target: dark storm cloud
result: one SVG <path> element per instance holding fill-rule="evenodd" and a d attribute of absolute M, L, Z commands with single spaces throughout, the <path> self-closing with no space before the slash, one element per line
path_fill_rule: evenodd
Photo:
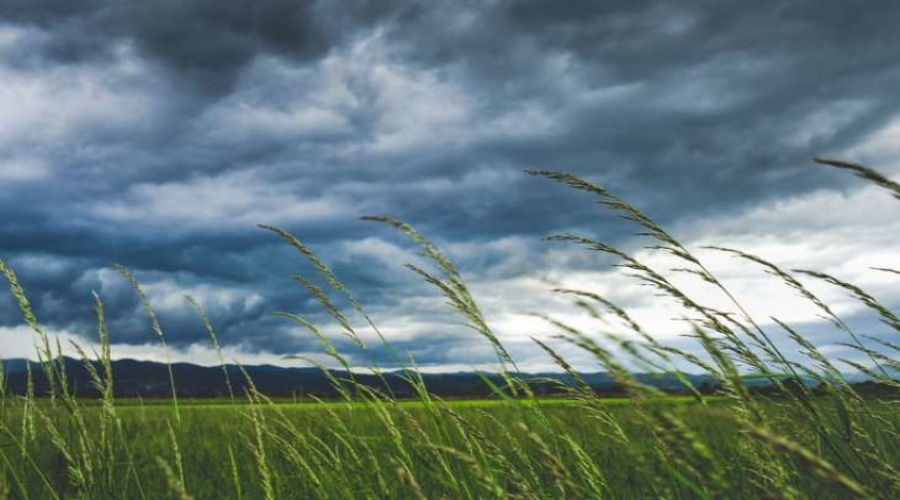
<path fill-rule="evenodd" d="M 563 263 L 569 269 L 586 269 L 604 261 L 588 257 L 552 261 L 536 239 L 554 229 L 583 229 L 623 242 L 630 230 L 598 212 L 587 198 L 520 173 L 533 167 L 570 170 L 605 183 L 668 224 L 737 211 L 776 198 L 851 181 L 811 166 L 812 155 L 846 151 L 896 116 L 900 105 L 899 4 L 873 1 L 860 8 L 836 1 L 780 2 L 425 2 L 169 1 L 157 2 L 8 0 L 0 4 L 0 75 L 7 83 L 0 122 L 0 183 L 0 254 L 18 268 L 43 320 L 60 328 L 91 331 L 91 289 L 104 293 L 119 342 L 142 343 L 149 335 L 136 298 L 104 267 L 115 261 L 130 266 L 164 304 L 159 308 L 176 346 L 204 340 L 205 332 L 186 304 L 168 301 L 179 287 L 203 293 L 225 344 L 285 353 L 312 347 L 268 314 L 276 310 L 300 311 L 322 320 L 324 315 L 288 275 L 312 270 L 274 236 L 253 227 L 256 222 L 283 225 L 308 241 L 373 308 L 388 318 L 405 313 L 421 322 L 438 316 L 434 309 L 414 302 L 426 289 L 388 264 L 406 257 L 380 245 L 359 251 L 366 236 L 400 242 L 394 232 L 354 220 L 357 215 L 389 213 L 410 221 L 443 245 L 481 245 L 480 251 L 454 253 L 473 279 L 507 277 Z M 446 353 L 466 344 L 461 336 L 428 337 L 400 341 L 422 364 L 451 362 Z M 11 301 L 0 302 L 1 324 L 17 323 Z M 513 244 L 488 248 L 504 238 L 521 238 Z"/>
<path fill-rule="evenodd" d="M 11 0 L 0 6 L 0 15 L 11 24 L 34 26 L 51 34 L 37 48 L 40 56 L 58 62 L 76 64 L 86 60 L 107 57 L 115 42 L 123 40 L 133 42 L 143 55 L 156 61 L 208 92 L 220 93 L 228 90 L 239 71 L 258 53 L 272 53 L 301 62 L 319 57 L 341 42 L 343 37 L 352 34 L 392 12 L 392 2 L 342 1 L 340 10 L 336 5 L 317 1 L 269 0 L 249 3 L 236 0 L 208 0 L 143 2 L 94 0 L 82 2 Z"/>
<path fill-rule="evenodd" d="M 495 102 L 511 105 L 533 97 L 567 109 L 565 139 L 519 145 L 504 153 L 519 162 L 592 173 L 624 171 L 622 186 L 626 191 L 649 190 L 691 194 L 689 198 L 714 210 L 733 208 L 735 204 L 827 182 L 826 176 L 809 168 L 810 156 L 844 149 L 896 114 L 900 81 L 898 47 L 900 36 L 888 20 L 900 14 L 898 5 L 882 1 L 857 10 L 836 2 L 680 2 L 500 2 L 479 16 L 467 16 L 452 9 L 428 11 L 406 28 L 408 44 L 401 47 L 424 65 L 449 64 L 462 68 L 474 87 L 491 89 Z M 549 60 L 554 57 L 567 63 L 565 77 L 582 77 L 583 93 L 621 90 L 621 97 L 582 105 L 568 87 L 557 85 Z M 798 135 L 816 114 L 830 126 L 806 139 Z M 659 213 L 684 213 L 660 192 Z M 724 189 L 697 188 L 699 175 Z M 423 44 L 413 41 L 428 34 L 440 43 Z M 467 19 L 459 24 L 446 22 L 446 17 Z"/>

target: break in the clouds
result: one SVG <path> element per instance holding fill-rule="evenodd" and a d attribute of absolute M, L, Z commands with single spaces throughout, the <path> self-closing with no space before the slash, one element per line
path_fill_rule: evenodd
<path fill-rule="evenodd" d="M 550 365 L 528 338 L 553 332 L 533 314 L 548 314 L 589 326 L 569 302 L 549 291 L 557 285 L 598 291 L 620 301 L 661 338 L 679 340 L 682 312 L 608 267 L 611 261 L 539 239 L 552 231 L 574 230 L 620 244 L 663 268 L 670 264 L 629 235 L 634 232 L 580 194 L 522 174 L 523 169 L 565 169 L 602 183 L 667 225 L 693 247 L 711 244 L 739 247 L 784 265 L 828 271 L 865 286 L 891 306 L 900 303 L 893 278 L 869 267 L 896 267 L 897 201 L 849 176 L 811 165 L 813 155 L 838 156 L 869 164 L 890 175 L 900 173 L 900 3 L 884 1 L 857 5 L 836 1 L 549 2 L 531 1 L 445 2 L 161 1 L 157 2 L 4 0 L 0 9 L 0 254 L 18 272 L 41 320 L 61 336 L 86 342 L 93 336 L 92 289 L 108 304 L 112 334 L 121 356 L 159 356 L 137 299 L 110 265 L 116 261 L 133 269 L 160 313 L 169 340 L 185 359 L 212 363 L 202 326 L 183 296 L 187 293 L 205 304 L 228 354 L 256 361 L 318 352 L 314 338 L 272 312 L 291 311 L 310 317 L 340 340 L 338 329 L 290 275 L 312 271 L 294 251 L 256 223 L 287 228 L 319 253 L 365 304 L 399 352 L 410 352 L 421 366 L 468 366 L 492 362 L 490 346 L 462 327 L 441 299 L 402 266 L 419 258 L 401 235 L 356 218 L 387 213 L 413 224 L 454 257 L 501 337 L 528 367 Z M 812 309 L 758 270 L 712 251 L 701 253 L 763 324 L 774 315 L 807 329 L 839 356 L 845 354 Z M 31 347 L 11 297 L 0 300 L 3 357 L 23 354 Z M 857 303 L 823 287 L 838 312 L 877 335 L 880 329 Z M 720 301 L 711 290 L 686 282 L 704 300 Z"/>

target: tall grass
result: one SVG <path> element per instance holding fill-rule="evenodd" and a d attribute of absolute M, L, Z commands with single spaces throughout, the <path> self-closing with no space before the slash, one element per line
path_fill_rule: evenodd
<path fill-rule="evenodd" d="M 116 398 L 111 343 L 103 302 L 95 295 L 98 353 L 74 345 L 100 398 L 86 401 L 74 395 L 61 348 L 39 323 L 13 270 L 0 260 L 0 270 L 36 339 L 38 364 L 47 384 L 46 394 L 37 394 L 29 366 L 26 393 L 10 394 L 0 363 L 0 498 L 530 498 L 761 498 L 897 498 L 900 493 L 900 422 L 894 401 L 864 397 L 843 375 L 854 368 L 887 386 L 897 387 L 900 344 L 855 331 L 801 281 L 810 279 L 830 283 L 859 301 L 891 329 L 900 332 L 900 317 L 865 290 L 837 277 L 810 270 L 785 270 L 765 258 L 725 247 L 710 248 L 762 268 L 815 306 L 865 362 L 832 359 L 792 325 L 773 317 L 774 327 L 761 325 L 694 252 L 641 211 L 607 189 L 567 173 L 538 171 L 529 174 L 560 182 L 594 197 L 602 206 L 634 224 L 638 234 L 651 240 L 651 249 L 673 255 L 684 267 L 664 272 L 603 241 L 580 234 L 552 235 L 548 239 L 613 256 L 629 275 L 682 307 L 694 346 L 677 348 L 660 342 L 619 305 L 589 290 L 557 289 L 597 322 L 590 331 L 548 316 L 539 319 L 559 331 L 553 339 L 532 339 L 572 382 L 555 381 L 566 397 L 550 400 L 539 398 L 480 308 L 457 267 L 433 243 L 409 225 L 386 216 L 364 218 L 393 227 L 419 247 L 431 267 L 408 266 L 436 290 L 494 351 L 503 383 L 483 377 L 495 397 L 488 403 L 445 401 L 431 393 L 413 359 L 399 356 L 362 304 L 307 244 L 285 230 L 263 225 L 298 251 L 326 284 L 325 288 L 299 274 L 294 280 L 318 302 L 357 349 L 371 360 L 368 368 L 384 380 L 384 373 L 356 323 L 372 330 L 416 395 L 415 404 L 397 399 L 386 382 L 381 388 L 366 386 L 354 375 L 359 369 L 319 325 L 291 312 L 275 313 L 306 328 L 340 372 L 320 365 L 339 395 L 339 400 L 290 406 L 273 401 L 259 391 L 245 370 L 246 392 L 237 395 L 212 323 L 199 301 L 189 297 L 217 353 L 231 403 L 224 406 L 198 406 L 180 403 L 173 369 L 167 361 L 171 395 L 170 405 L 144 405 Z M 625 390 L 628 404 L 600 397 L 560 352 L 561 341 L 585 352 Z M 673 282 L 671 272 L 698 278 L 724 297 L 731 310 L 721 310 L 698 301 Z M 634 377 L 632 366 L 680 381 L 689 399 L 674 398 Z M 118 268 L 140 300 L 154 334 L 168 353 L 162 326 L 148 298 L 130 270 Z M 852 171 L 898 195 L 897 184 L 872 169 L 834 159 L 817 162 Z M 719 393 L 712 396 L 692 385 L 688 372 L 709 374 L 719 385 Z M 764 379 L 774 390 L 769 396 L 749 391 L 747 379 Z M 630 329 L 629 336 L 612 333 L 603 327 L 610 318 Z M 797 380 L 815 380 L 816 390 Z"/>

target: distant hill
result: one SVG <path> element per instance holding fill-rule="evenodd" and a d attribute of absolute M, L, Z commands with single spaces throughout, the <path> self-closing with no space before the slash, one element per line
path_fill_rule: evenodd
<path fill-rule="evenodd" d="M 23 372 L 26 370 L 27 362 L 25 359 L 10 359 L 8 360 L 3 360 L 3 363 L 5 372 L 9 374 Z"/>
<path fill-rule="evenodd" d="M 334 397 L 339 395 L 327 375 L 318 368 L 279 367 L 270 365 L 243 366 L 260 392 L 272 396 L 301 396 Z M 116 397 L 163 397 L 169 395 L 169 378 L 167 366 L 162 363 L 124 359 L 113 362 Z M 486 397 L 492 394 L 490 383 L 502 387 L 503 381 L 499 375 L 490 373 L 460 372 L 456 373 L 433 373 L 421 375 L 431 393 L 446 397 Z M 174 363 L 172 367 L 179 395 L 185 397 L 220 397 L 228 395 L 228 387 L 221 367 L 207 367 L 185 363 Z M 385 372 L 383 380 L 371 372 L 351 374 L 345 371 L 334 370 L 329 373 L 337 379 L 348 379 L 352 377 L 357 381 L 384 391 L 390 390 L 396 397 L 413 397 L 414 393 L 402 370 Z M 66 357 L 65 364 L 72 391 L 81 396 L 97 396 L 97 392 L 82 361 Z M 8 391 L 15 393 L 25 393 L 27 382 L 26 360 L 21 359 L 3 360 L 7 376 Z M 544 394 L 560 393 L 557 382 L 572 383 L 570 375 L 555 373 L 535 373 L 523 375 L 534 382 L 535 391 Z M 621 392 L 619 385 L 605 372 L 581 374 L 587 383 L 597 392 L 613 395 Z M 638 373 L 637 378 L 641 381 L 668 391 L 684 390 L 682 384 L 670 375 L 660 376 Z M 243 394 L 248 384 L 241 367 L 227 364 L 226 369 L 235 394 Z M 39 365 L 32 363 L 32 377 L 38 394 L 47 390 L 47 384 Z M 714 380 L 706 376 L 691 376 L 692 382 L 699 386 L 715 386 Z M 94 365 L 99 371 L 99 365 L 94 361 Z"/>
<path fill-rule="evenodd" d="M 242 367 L 262 393 L 275 397 L 295 397 L 312 396 L 328 398 L 339 395 L 326 374 L 318 368 L 261 365 Z M 113 362 L 116 397 L 164 397 L 169 395 L 169 378 L 167 366 L 162 363 L 124 359 Z M 421 375 L 431 393 L 444 397 L 487 397 L 493 395 L 490 385 L 503 386 L 503 380 L 499 375 L 489 373 L 460 372 L 456 373 L 433 373 Z M 183 397 L 223 397 L 228 395 L 228 387 L 221 367 L 207 367 L 185 363 L 176 363 L 172 365 L 178 394 Z M 338 380 L 352 377 L 357 381 L 383 391 L 389 391 L 399 398 L 415 396 L 402 371 L 385 372 L 383 379 L 371 373 L 352 373 L 334 370 L 329 373 Z M 90 397 L 98 394 L 82 361 L 65 357 L 65 364 L 71 388 L 77 395 Z M 522 375 L 532 381 L 535 392 L 544 395 L 560 393 L 559 381 L 571 385 L 571 377 L 563 373 L 531 373 Z M 13 393 L 24 393 L 27 385 L 26 361 L 22 359 L 3 360 L 7 376 L 7 389 Z M 581 373 L 586 383 L 596 392 L 602 395 L 616 396 L 623 394 L 622 388 L 606 372 Z M 633 376 L 641 382 L 671 393 L 687 393 L 685 386 L 672 375 L 640 373 Z M 227 364 L 226 370 L 234 392 L 238 395 L 243 395 L 248 385 L 241 367 Z M 709 375 L 686 375 L 693 385 L 705 392 L 714 392 L 719 384 Z M 40 367 L 32 362 L 32 377 L 37 393 L 47 392 L 47 384 Z M 747 380 L 747 386 L 765 387 L 769 383 L 764 380 Z M 812 380 L 804 380 L 804 384 L 812 386 Z"/>

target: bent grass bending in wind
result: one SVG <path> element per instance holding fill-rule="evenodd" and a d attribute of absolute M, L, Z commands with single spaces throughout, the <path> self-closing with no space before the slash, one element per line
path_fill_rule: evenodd
<path fill-rule="evenodd" d="M 585 331 L 551 317 L 542 318 L 560 332 L 555 339 L 582 349 L 625 390 L 631 404 L 611 404 L 597 394 L 548 339 L 532 339 L 573 381 L 559 384 L 565 400 L 541 400 L 485 317 L 456 267 L 438 248 L 409 225 L 386 216 L 365 218 L 396 228 L 418 245 L 433 268 L 408 267 L 436 289 L 495 352 L 503 386 L 483 377 L 496 396 L 491 404 L 477 405 L 442 400 L 430 393 L 413 360 L 396 353 L 361 303 L 305 243 L 284 230 L 263 225 L 296 249 L 327 285 L 324 289 L 303 275 L 294 277 L 339 325 L 343 335 L 371 359 L 370 371 L 385 380 L 375 356 L 354 325 L 355 316 L 373 331 L 416 394 L 416 405 L 396 399 L 386 382 L 383 390 L 357 382 L 348 359 L 313 322 L 290 312 L 276 313 L 307 328 L 342 372 L 322 368 L 340 396 L 339 402 L 282 406 L 258 391 L 248 375 L 245 394 L 235 394 L 212 323 L 200 303 L 189 297 L 221 361 L 230 399 L 243 398 L 245 404 L 195 405 L 179 403 L 175 377 L 169 365 L 170 407 L 118 401 L 103 301 L 95 296 L 100 353 L 74 345 L 100 397 L 99 402 L 77 398 L 70 386 L 61 346 L 41 327 L 13 270 L 0 260 L 0 269 L 28 324 L 38 339 L 37 359 L 48 386 L 47 394 L 37 394 L 30 374 L 25 394 L 10 394 L 0 365 L 0 498 L 445 498 L 627 498 L 650 497 L 675 498 L 897 498 L 900 494 L 900 422 L 894 401 L 864 396 L 847 380 L 841 366 L 849 366 L 890 387 L 900 388 L 889 373 L 900 370 L 899 344 L 856 332 L 797 278 L 803 276 L 842 288 L 876 314 L 888 328 L 900 334 L 899 316 L 862 289 L 831 275 L 805 270 L 785 270 L 768 260 L 735 249 L 710 247 L 760 267 L 814 305 L 866 362 L 831 359 L 792 326 L 774 317 L 777 332 L 756 322 L 727 287 L 691 251 L 641 211 L 604 188 L 563 172 L 528 172 L 586 192 L 611 211 L 636 225 L 639 235 L 653 240 L 651 248 L 675 256 L 684 266 L 671 272 L 692 275 L 713 287 L 730 302 L 732 311 L 717 310 L 690 297 L 661 271 L 602 241 L 576 234 L 551 235 L 548 240 L 573 243 L 615 257 L 630 276 L 681 305 L 701 355 L 661 343 L 613 301 L 587 290 L 557 289 L 594 319 L 614 317 L 634 333 L 628 337 L 606 332 L 598 321 L 596 331 Z M 693 401 L 686 405 L 633 376 L 629 365 L 676 378 Z M 842 161 L 817 159 L 819 163 L 850 170 L 900 196 L 900 186 L 871 169 Z M 154 333 L 166 349 L 164 333 L 152 306 L 131 272 L 118 268 L 140 297 Z M 706 396 L 679 367 L 687 365 L 714 378 L 720 388 L 717 397 Z M 747 379 L 764 379 L 773 389 L 768 396 L 749 392 Z M 332 294 L 351 305 L 350 315 L 338 308 Z M 785 355 L 786 347 L 803 354 L 803 364 Z M 813 379 L 817 389 L 796 382 Z"/>

